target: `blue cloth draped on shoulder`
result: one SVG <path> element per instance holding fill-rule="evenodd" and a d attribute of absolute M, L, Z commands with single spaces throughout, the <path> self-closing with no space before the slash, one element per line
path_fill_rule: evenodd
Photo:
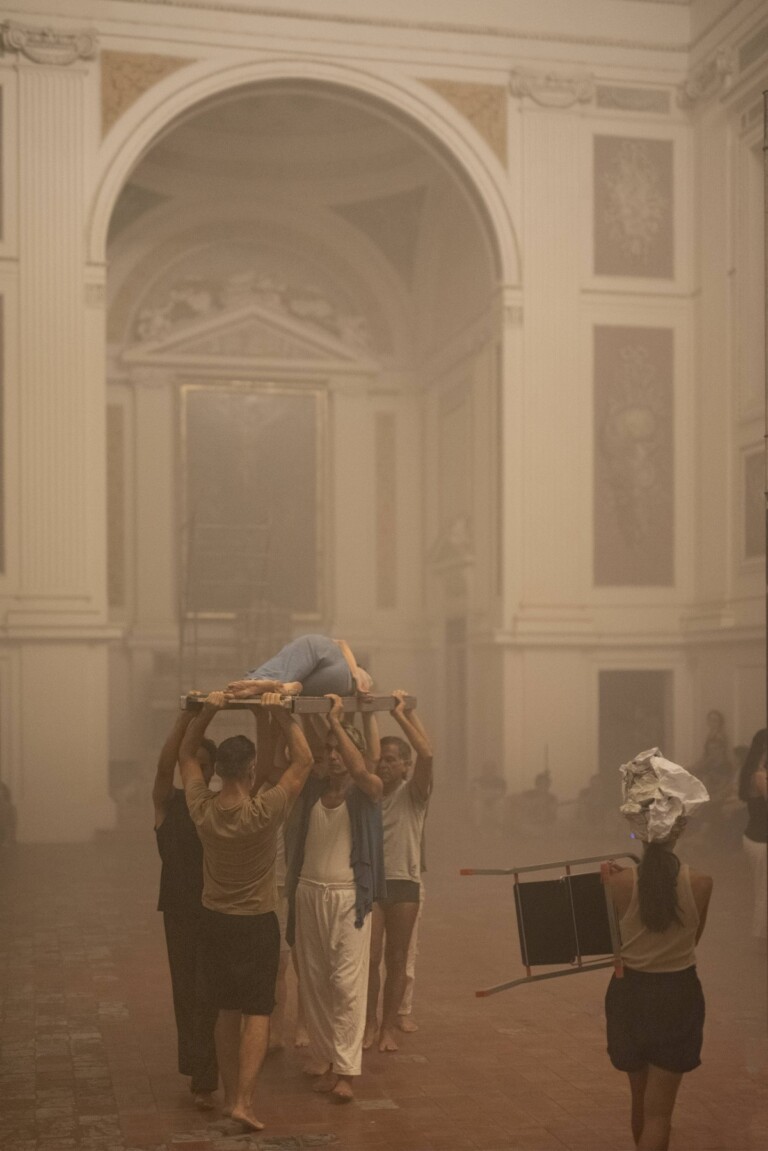
<path fill-rule="evenodd" d="M 331 693 L 346 696 L 354 693 L 355 687 L 351 671 L 340 648 L 332 639 L 320 634 L 307 634 L 299 637 L 286 644 L 279 652 L 257 668 L 248 671 L 245 678 L 274 680 L 286 683 L 296 681 L 303 683 L 303 695 L 318 697 Z"/>
<path fill-rule="evenodd" d="M 355 928 L 361 928 L 374 903 L 386 897 L 381 804 L 367 797 L 356 785 L 348 789 L 345 801 L 349 812 L 352 837 L 352 851 L 350 861 L 355 881 Z M 310 776 L 292 813 L 286 833 L 288 852 L 288 863 L 285 889 L 289 907 L 286 939 L 290 947 L 294 945 L 296 917 L 295 896 L 304 860 L 304 851 L 312 807 L 319 802 L 328 782 Z"/>

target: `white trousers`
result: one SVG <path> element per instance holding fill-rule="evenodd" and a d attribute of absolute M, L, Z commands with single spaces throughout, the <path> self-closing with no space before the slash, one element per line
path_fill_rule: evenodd
<path fill-rule="evenodd" d="M 743 835 L 742 842 L 752 872 L 753 898 L 752 936 L 759 939 L 765 939 L 768 931 L 768 848 L 765 843 L 758 843 Z"/>
<path fill-rule="evenodd" d="M 362 928 L 355 928 L 355 887 L 320 884 L 301 879 L 296 892 L 296 955 L 299 971 L 302 998 L 310 1044 L 310 1055 L 313 1062 L 330 1064 L 336 1074 L 358 1076 L 361 1072 L 370 950 L 371 916 L 367 915 Z"/>

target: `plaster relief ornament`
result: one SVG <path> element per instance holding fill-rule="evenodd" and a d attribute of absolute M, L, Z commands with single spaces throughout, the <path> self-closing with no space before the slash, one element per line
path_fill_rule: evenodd
<path fill-rule="evenodd" d="M 664 758 L 658 748 L 653 748 L 638 755 L 628 763 L 621 766 L 623 802 L 619 810 L 629 822 L 632 837 L 647 843 L 667 841 L 675 830 L 679 820 L 686 818 L 710 799 L 704 784 L 684 768 Z"/>
<path fill-rule="evenodd" d="M 608 466 L 608 480 L 613 496 L 618 527 L 626 543 L 635 550 L 648 541 L 651 525 L 650 494 L 658 479 L 656 460 L 661 438 L 661 399 L 656 370 L 645 347 L 639 346 L 625 346 L 621 352 L 623 371 L 600 432 L 600 447 Z"/>
<path fill-rule="evenodd" d="M 219 282 L 188 277 L 172 285 L 160 302 L 142 307 L 137 314 L 133 334 L 136 341 L 143 342 L 164 337 L 177 327 L 214 314 L 219 315 L 250 304 L 288 316 L 335 336 L 346 344 L 368 351 L 373 343 L 368 321 L 362 314 L 342 311 L 316 286 L 293 287 L 270 275 L 259 275 L 252 269 L 230 275 Z"/>
<path fill-rule="evenodd" d="M 612 161 L 600 177 L 605 195 L 605 222 L 612 240 L 620 250 L 634 259 L 647 260 L 656 239 L 671 211 L 670 197 L 663 191 L 662 176 L 654 162 L 651 150 L 644 141 L 624 139 Z"/>
<path fill-rule="evenodd" d="M 97 40 L 95 34 L 90 32 L 69 33 L 47 28 L 32 26 L 25 26 L 11 22 L 6 22 L 2 24 L 2 45 L 8 51 L 17 52 L 35 63 L 62 66 L 70 65 L 79 59 L 92 59 L 97 51 Z"/>
<path fill-rule="evenodd" d="M 519 98 L 528 97 L 542 107 L 567 109 L 578 103 L 584 104 L 593 101 L 595 94 L 595 84 L 590 76 L 574 74 L 550 73 L 537 73 L 521 70 L 512 70 L 509 85 L 511 95 Z"/>

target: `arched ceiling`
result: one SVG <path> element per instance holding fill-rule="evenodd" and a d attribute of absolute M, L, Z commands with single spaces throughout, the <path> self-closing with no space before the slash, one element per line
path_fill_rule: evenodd
<path fill-rule="evenodd" d="M 480 285 L 488 296 L 493 286 L 492 242 L 461 179 L 420 136 L 386 109 L 338 88 L 291 84 L 240 89 L 196 107 L 167 129 L 136 166 L 115 207 L 110 228 L 110 261 L 117 252 L 126 259 L 124 237 L 130 235 L 140 244 L 142 228 L 160 212 L 165 220 L 208 217 L 213 224 L 228 204 L 248 202 L 256 214 L 260 205 L 293 213 L 296 229 L 315 227 L 324 212 L 365 239 L 385 261 L 402 285 L 405 299 L 416 287 L 420 300 L 403 303 L 410 323 L 427 295 L 431 297 L 430 268 L 435 268 L 435 296 L 428 305 L 439 312 L 448 249 L 456 252 L 454 289 L 447 294 L 455 301 L 467 294 L 467 316 L 477 314 L 476 288 Z M 308 247 L 322 238 L 308 236 Z"/>

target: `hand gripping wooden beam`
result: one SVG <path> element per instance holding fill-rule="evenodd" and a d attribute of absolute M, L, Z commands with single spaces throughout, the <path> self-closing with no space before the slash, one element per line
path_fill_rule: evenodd
<path fill-rule="evenodd" d="M 391 694 L 341 697 L 344 712 L 368 713 L 373 712 L 392 712 L 398 701 Z M 282 695 L 280 704 L 294 714 L 327 714 L 331 708 L 331 701 L 324 697 L 313 697 Z M 181 710 L 200 711 L 206 695 L 200 693 L 189 693 L 180 697 Z M 261 704 L 261 696 L 257 696 L 247 699 L 228 699 L 222 710 L 248 709 Z M 417 703 L 416 696 L 405 696 L 405 705 L 407 709 L 415 708 Z"/>

